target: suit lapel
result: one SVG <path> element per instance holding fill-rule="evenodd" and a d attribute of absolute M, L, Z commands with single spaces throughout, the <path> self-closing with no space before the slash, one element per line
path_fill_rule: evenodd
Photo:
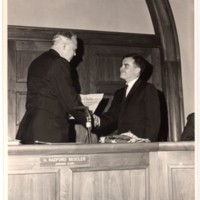
<path fill-rule="evenodd" d="M 132 87 L 126 98 L 126 100 L 130 98 L 130 96 L 132 96 L 140 85 L 142 84 L 142 82 L 139 78 Z"/>

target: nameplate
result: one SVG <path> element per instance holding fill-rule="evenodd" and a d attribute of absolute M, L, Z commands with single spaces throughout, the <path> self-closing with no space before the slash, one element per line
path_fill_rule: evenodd
<path fill-rule="evenodd" d="M 40 165 L 41 167 L 56 166 L 90 166 L 90 157 L 87 155 L 81 155 L 77 156 L 65 156 L 59 157 L 61 156 L 53 157 L 40 157 Z"/>

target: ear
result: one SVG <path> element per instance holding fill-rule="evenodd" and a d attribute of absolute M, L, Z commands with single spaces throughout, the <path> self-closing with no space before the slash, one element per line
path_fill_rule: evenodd
<path fill-rule="evenodd" d="M 138 67 L 135 69 L 138 76 L 140 76 L 141 69 L 142 68 Z"/>
<path fill-rule="evenodd" d="M 64 48 L 68 45 L 66 43 L 63 43 L 62 47 Z"/>
<path fill-rule="evenodd" d="M 69 46 L 68 43 L 64 43 L 62 47 L 63 47 L 63 51 L 64 50 L 68 49 Z"/>

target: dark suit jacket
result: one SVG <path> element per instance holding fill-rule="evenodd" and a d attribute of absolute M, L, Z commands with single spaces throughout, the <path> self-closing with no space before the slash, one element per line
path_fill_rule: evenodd
<path fill-rule="evenodd" d="M 57 52 L 51 49 L 40 56 L 33 61 L 30 66 L 28 72 L 27 89 L 26 112 L 20 124 L 17 134 L 16 138 L 23 141 L 35 141 L 35 140 L 47 142 L 68 142 L 68 117 L 69 113 L 73 116 L 85 126 L 86 119 L 83 111 L 77 111 L 74 109 L 78 106 L 82 106 L 79 95 L 77 94 L 72 86 L 72 81 L 71 79 L 69 62 L 65 59 L 61 57 Z"/>
<path fill-rule="evenodd" d="M 144 138 L 148 138 L 152 141 L 157 141 L 158 134 L 160 126 L 160 105 L 159 100 L 158 93 L 155 87 L 151 84 L 138 79 L 130 91 L 127 97 L 125 99 L 125 87 L 117 90 L 114 96 L 111 106 L 108 111 L 101 116 L 101 125 L 97 131 L 103 133 L 110 124 L 115 124 L 119 134 L 125 132 L 130 131 L 139 137 Z"/>

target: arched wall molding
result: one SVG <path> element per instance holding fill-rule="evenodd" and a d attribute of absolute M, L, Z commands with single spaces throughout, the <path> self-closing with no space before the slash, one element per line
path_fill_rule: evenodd
<path fill-rule="evenodd" d="M 182 83 L 180 54 L 178 38 L 176 27 L 172 11 L 168 0 L 146 0 L 147 5 L 151 16 L 156 36 L 160 39 L 161 47 L 162 73 L 162 78 L 163 90 L 165 94 L 166 99 L 168 108 L 169 128 L 169 141 L 179 141 L 183 129 L 184 123 L 184 117 L 183 98 Z"/>

